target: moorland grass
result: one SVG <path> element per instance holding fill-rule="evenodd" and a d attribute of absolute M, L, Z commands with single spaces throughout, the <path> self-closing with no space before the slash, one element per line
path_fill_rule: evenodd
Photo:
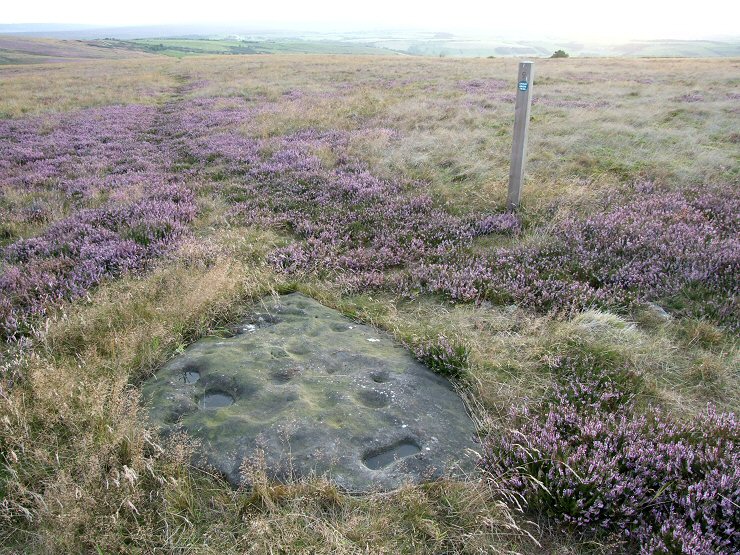
<path fill-rule="evenodd" d="M 465 349 L 465 369 L 456 368 L 460 387 L 471 404 L 483 434 L 508 430 L 510 408 L 536 406 L 557 381 L 555 361 L 586 357 L 609 362 L 640 378 L 629 392 L 639 410 L 654 405 L 676 420 L 691 419 L 712 402 L 721 410 L 739 410 L 738 346 L 733 331 L 710 317 L 691 317 L 677 304 L 666 318 L 648 306 L 589 309 L 568 317 L 508 304 L 452 302 L 441 295 L 402 296 L 387 290 L 356 292 L 317 274 L 285 275 L 269 261 L 272 253 L 296 241 L 289 228 L 259 228 L 230 214 L 241 180 L 223 159 L 180 156 L 175 163 L 183 185 L 193 192 L 198 212 L 178 247 L 155 260 L 143 273 L 105 279 L 72 302 L 55 303 L 20 341 L 3 343 L 0 419 L 0 549 L 9 552 L 248 552 L 365 553 L 612 552 L 628 549 L 618 537 L 585 536 L 537 513 L 519 511 L 523 499 L 472 476 L 468 482 L 443 482 L 357 498 L 316 477 L 289 484 L 269 483 L 259 467 L 244 469 L 255 476 L 255 488 L 235 491 L 219 478 L 189 465 L 190 438 L 158 439 L 139 404 L 138 385 L 162 363 L 199 337 L 218 333 L 241 316 L 249 302 L 267 294 L 299 290 L 358 319 L 379 326 L 414 348 L 442 336 Z M 173 103 L 235 96 L 256 112 L 236 125 L 244 139 L 265 141 L 265 156 L 284 135 L 300 131 L 347 131 L 347 152 L 380 178 L 400 179 L 413 191 L 414 180 L 427 182 L 436 206 L 458 217 L 478 211 L 500 211 L 505 199 L 515 60 L 477 60 L 296 56 L 261 56 L 107 61 L 0 69 L 0 114 L 24 124 L 26 117 L 115 104 L 146 104 L 166 114 Z M 693 191 L 705 185 L 737 186 L 737 60 L 596 60 L 538 60 L 527 183 L 521 212 L 522 234 L 478 237 L 469 248 L 483 254 L 499 247 L 546 244 L 556 222 L 588 216 L 606 193 L 630 194 L 632 181 L 650 182 L 666 191 Z M 82 208 L 97 208 L 112 200 L 106 195 L 61 202 L 52 185 L 27 189 L 2 183 L 0 246 L 38 235 Z M 325 168 L 338 168 L 337 150 L 319 148 L 315 153 Z M 134 201 L 144 194 L 141 187 L 125 191 Z"/>

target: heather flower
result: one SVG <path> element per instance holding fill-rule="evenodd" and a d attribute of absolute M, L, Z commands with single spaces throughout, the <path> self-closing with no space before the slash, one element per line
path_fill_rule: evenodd
<path fill-rule="evenodd" d="M 497 487 L 517 493 L 526 501 L 529 510 L 545 515 L 587 535 L 611 535 L 639 547 L 642 553 L 729 553 L 740 544 L 737 507 L 740 502 L 740 425 L 732 413 L 718 413 L 710 405 L 705 413 L 687 422 L 675 422 L 656 409 L 637 411 L 631 392 L 635 378 L 573 359 L 564 359 L 555 363 L 557 382 L 552 391 L 536 407 L 511 409 L 511 429 L 489 437 L 480 465 Z"/>
<path fill-rule="evenodd" d="M 503 89 L 511 88 L 512 84 L 500 79 L 475 79 L 477 80 L 462 81 L 458 82 L 458 87 L 467 94 L 476 95 L 488 95 L 499 92 Z"/>
<path fill-rule="evenodd" d="M 182 179 L 213 180 L 215 189 L 232 205 L 228 217 L 250 224 L 275 227 L 293 234 L 298 242 L 273 252 L 269 257 L 278 270 L 294 274 L 310 272 L 342 284 L 349 292 L 385 287 L 407 297 L 432 292 L 456 302 L 509 302 L 562 315 L 598 305 L 621 310 L 636 302 L 660 300 L 683 295 L 703 299 L 686 309 L 737 327 L 738 223 L 738 199 L 732 187 L 718 187 L 700 194 L 659 192 L 649 181 L 636 183 L 642 199 L 633 202 L 613 195 L 587 218 L 572 218 L 553 224 L 545 241 L 475 253 L 474 240 L 485 234 L 515 235 L 522 231 L 520 220 L 512 214 L 492 213 L 451 214 L 435 202 L 424 183 L 379 178 L 346 153 L 353 135 L 367 133 L 389 134 L 389 130 L 331 131 L 305 130 L 279 137 L 257 139 L 242 135 L 236 127 L 259 112 L 277 108 L 278 103 L 249 104 L 240 99 L 202 98 L 157 108 L 138 106 L 97 108 L 44 119 L 0 121 L 0 184 L 25 191 L 59 192 L 71 201 L 73 209 L 66 223 L 53 221 L 60 215 L 41 200 L 22 211 L 0 215 L 10 222 L 21 221 L 48 228 L 39 236 L 8 246 L 3 258 L 18 265 L 27 251 L 28 256 L 80 256 L 73 239 L 50 240 L 50 234 L 70 234 L 69 226 L 88 225 L 114 233 L 146 250 L 143 260 L 162 254 L 185 231 L 195 212 L 193 198 L 179 199 L 171 188 L 190 194 L 181 184 Z M 467 93 L 492 98 L 506 94 L 500 82 L 483 80 L 460 84 Z M 334 164 L 326 166 L 320 153 L 333 152 Z M 105 264 L 110 267 L 141 268 L 141 264 Z M 126 222 L 120 229 L 98 217 Z"/>
<path fill-rule="evenodd" d="M 113 106 L 48 117 L 0 122 L 0 152 L 6 161 L 0 169 L 3 187 L 42 194 L 18 214 L 8 215 L 18 220 L 49 225 L 38 236 L 17 240 L 0 250 L 0 336 L 13 337 L 27 332 L 35 319 L 45 316 L 49 307 L 60 301 L 78 298 L 104 280 L 144 269 L 150 260 L 167 252 L 178 239 L 187 233 L 187 226 L 195 216 L 195 202 L 191 191 L 178 183 L 171 171 L 177 144 L 156 144 L 152 139 L 158 116 L 156 109 L 139 106 Z M 59 192 L 72 201 L 73 213 L 54 222 L 51 207 L 41 199 L 57 197 L 44 194 L 50 190 Z"/>
<path fill-rule="evenodd" d="M 455 340 L 451 340 L 440 334 L 436 338 L 423 340 L 413 344 L 409 345 L 416 358 L 437 373 L 448 376 L 458 377 L 467 369 L 469 350 L 464 344 Z"/>

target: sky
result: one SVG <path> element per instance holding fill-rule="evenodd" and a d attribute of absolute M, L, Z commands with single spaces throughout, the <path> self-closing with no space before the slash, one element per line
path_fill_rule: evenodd
<path fill-rule="evenodd" d="M 390 30 L 463 31 L 491 36 L 517 36 L 522 39 L 552 37 L 595 40 L 634 39 L 693 39 L 740 35 L 740 2 L 736 0 L 706 0 L 690 3 L 680 0 L 614 0 L 607 2 L 596 0 L 531 0 L 525 1 L 469 0 L 424 1 L 414 0 L 369 0 L 362 2 L 342 0 L 126 0 L 121 2 L 101 0 L 36 0 L 20 1 L 6 0 L 0 14 L 0 24 L 41 23 L 92 24 L 106 27 L 181 24 L 240 24 L 277 29 L 331 31 Z"/>

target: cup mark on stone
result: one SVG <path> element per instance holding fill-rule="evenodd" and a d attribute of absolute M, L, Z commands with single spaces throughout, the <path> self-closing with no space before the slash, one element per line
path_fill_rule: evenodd
<path fill-rule="evenodd" d="M 388 382 L 390 378 L 389 377 L 388 373 L 384 371 L 379 371 L 381 372 L 374 372 L 370 374 L 372 381 L 376 383 L 384 383 Z"/>
<path fill-rule="evenodd" d="M 389 399 L 390 395 L 385 392 L 371 389 L 369 390 L 364 390 L 358 393 L 357 397 L 360 402 L 367 407 L 372 408 L 381 408 L 387 406 L 390 400 Z"/>
<path fill-rule="evenodd" d="M 329 324 L 329 328 L 333 331 L 338 332 L 343 332 L 347 331 L 352 328 L 345 323 L 333 322 Z"/>
<path fill-rule="evenodd" d="M 253 334 L 262 329 L 270 327 L 280 322 L 278 318 L 270 314 L 257 313 L 248 319 L 242 322 L 234 327 L 234 336 L 249 334 Z"/>
<path fill-rule="evenodd" d="M 257 328 L 264 328 L 269 327 L 281 322 L 281 320 L 275 316 L 271 314 L 260 314 L 254 324 L 256 324 Z"/>
<path fill-rule="evenodd" d="M 182 382 L 189 385 L 196 383 L 201 378 L 200 371 L 206 366 L 202 360 L 199 361 L 191 360 L 186 361 L 182 368 Z"/>
<path fill-rule="evenodd" d="M 309 353 L 310 351 L 309 347 L 305 343 L 301 342 L 302 343 L 293 343 L 287 346 L 287 351 L 290 353 L 296 355 L 304 355 Z"/>
<path fill-rule="evenodd" d="M 339 364 L 329 364 L 326 366 L 326 370 L 327 374 L 332 375 L 344 369 L 343 365 Z"/>
<path fill-rule="evenodd" d="M 232 396 L 224 392 L 216 390 L 209 391 L 199 400 L 199 408 L 207 410 L 221 408 L 232 405 L 235 402 Z"/>
<path fill-rule="evenodd" d="M 380 449 L 371 451 L 364 456 L 362 460 L 363 464 L 368 468 L 372 470 L 378 470 L 388 466 L 399 460 L 419 453 L 421 450 L 420 446 L 412 439 L 405 439 Z"/>
<path fill-rule="evenodd" d="M 285 349 L 279 348 L 272 348 L 270 352 L 273 358 L 285 358 L 289 356 Z"/>
<path fill-rule="evenodd" d="M 273 383 L 280 384 L 287 383 L 297 375 L 304 369 L 299 366 L 293 366 L 289 367 L 276 369 L 270 372 L 271 379 Z"/>

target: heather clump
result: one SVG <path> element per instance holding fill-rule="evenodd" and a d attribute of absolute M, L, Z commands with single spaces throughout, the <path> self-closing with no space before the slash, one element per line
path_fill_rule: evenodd
<path fill-rule="evenodd" d="M 486 299 L 501 302 L 515 302 L 543 310 L 570 313 L 593 306 L 625 307 L 637 301 L 647 301 L 675 296 L 696 285 L 710 291 L 707 301 L 690 308 L 694 313 L 711 316 L 731 325 L 737 324 L 737 278 L 740 265 L 740 243 L 738 239 L 737 200 L 730 190 L 720 190 L 693 198 L 681 193 L 649 193 L 642 199 L 607 208 L 584 219 L 569 218 L 552 226 L 549 240 L 534 244 L 500 249 L 488 256 L 467 257 L 455 252 L 437 262 L 419 265 L 411 270 L 411 282 L 425 291 L 443 293 L 455 299 L 467 300 Z"/>
<path fill-rule="evenodd" d="M 5 162 L 2 172 L 4 185 L 19 185 L 39 187 L 48 186 L 55 187 L 59 181 L 67 181 L 79 178 L 147 171 L 159 173 L 169 151 L 156 145 L 152 131 L 156 124 L 157 112 L 152 107 L 135 106 L 114 106 L 84 110 L 68 114 L 23 120 L 0 120 L 0 156 Z"/>
<path fill-rule="evenodd" d="M 513 303 L 552 313 L 569 314 L 591 307 L 625 309 L 634 303 L 681 297 L 675 308 L 736 326 L 738 259 L 738 201 L 732 189 L 719 187 L 701 194 L 659 192 L 653 187 L 641 187 L 641 199 L 606 203 L 586 218 L 572 217 L 553 223 L 534 241 L 486 250 L 472 248 L 477 237 L 493 234 L 516 236 L 524 232 L 518 216 L 478 211 L 454 214 L 435 200 L 427 184 L 379 177 L 348 153 L 350 143 L 374 130 L 336 131 L 303 130 L 280 136 L 253 138 L 234 129 L 271 106 L 266 104 L 251 105 L 240 99 L 201 98 L 168 104 L 161 108 L 111 106 L 48 118 L 1 122 L 3 165 L 0 170 L 6 201 L 0 202 L 0 210 L 8 216 L 1 232 L 7 243 L 2 281 L 13 294 L 5 306 L 25 306 L 28 314 L 42 315 L 44 302 L 75 297 L 104 278 L 137 269 L 182 234 L 192 215 L 192 199 L 178 200 L 181 179 L 217 181 L 215 188 L 231 206 L 229 217 L 242 223 L 275 227 L 294 234 L 299 241 L 274 251 L 269 258 L 275 267 L 290 274 L 314 274 L 338 282 L 349 291 L 388 289 L 407 297 L 433 292 L 455 301 Z M 12 267 L 30 263 L 23 279 L 41 279 L 39 286 L 22 286 Z M 462 87 L 469 92 L 501 85 L 497 81 L 474 81 Z M 67 275 L 66 263 L 85 275 L 68 282 L 49 277 Z M 19 194 L 35 195 L 23 210 L 12 209 Z M 18 316 L 8 316 L 4 334 L 17 327 Z M 45 263 L 23 261 L 26 251 Z M 37 303 L 20 290 L 36 290 Z M 26 232 L 36 236 L 11 242 Z"/>
<path fill-rule="evenodd" d="M 167 252 L 178 238 L 183 237 L 196 212 L 194 196 L 171 172 L 173 162 L 177 157 L 177 146 L 164 125 L 160 130 L 161 116 L 154 108 L 137 106 L 111 106 L 45 118 L 1 122 L 0 152 L 6 162 L 0 170 L 4 195 L 10 199 L 29 194 L 35 199 L 22 211 L 15 210 L 9 201 L 0 205 L 9 222 L 24 224 L 34 223 L 39 231 L 33 236 L 11 240 L 0 252 L 0 335 L 7 338 L 28 332 L 34 320 L 45 315 L 53 303 L 81 297 L 103 280 L 143 269 L 150 260 Z"/>
<path fill-rule="evenodd" d="M 587 218 L 571 217 L 553 224 L 543 240 L 474 255 L 470 249 L 476 236 L 492 234 L 516 235 L 522 231 L 519 218 L 509 214 L 482 214 L 454 215 L 439 207 L 421 183 L 408 184 L 380 179 L 344 154 L 347 138 L 341 133 L 302 132 L 269 143 L 270 155 L 263 156 L 268 145 L 224 133 L 204 151 L 201 142 L 193 152 L 214 161 L 224 160 L 228 168 L 239 175 L 242 183 L 227 190 L 234 205 L 233 214 L 242 220 L 280 227 L 297 235 L 302 241 L 275 251 L 270 258 L 279 269 L 290 273 L 311 272 L 334 278 L 351 290 L 385 287 L 408 296 L 423 293 L 440 293 L 455 301 L 513 303 L 566 315 L 595 306 L 624 309 L 634 303 L 671 298 L 698 286 L 707 291 L 702 301 L 687 307 L 691 313 L 734 325 L 736 321 L 736 285 L 740 252 L 737 236 L 737 200 L 731 189 L 720 187 L 697 196 L 690 193 L 666 193 L 641 185 L 642 199 L 608 203 Z M 328 169 L 315 153 L 324 148 L 336 153 L 336 165 Z"/>
<path fill-rule="evenodd" d="M 236 219 L 281 228 L 296 234 L 300 241 L 275 251 L 270 258 L 276 267 L 289 273 L 316 273 L 336 280 L 352 291 L 385 287 L 409 297 L 422 293 L 440 293 L 455 301 L 513 303 L 566 315 L 595 306 L 624 309 L 634 303 L 670 298 L 699 286 L 707 291 L 700 302 L 689 303 L 689 312 L 735 325 L 736 279 L 740 254 L 737 238 L 737 197 L 728 186 L 701 194 L 660 192 L 649 184 L 636 184 L 641 200 L 622 194 L 622 202 L 609 201 L 587 218 L 570 217 L 551 226 L 543 240 L 474 255 L 470 247 L 477 236 L 492 234 L 516 235 L 522 232 L 520 220 L 511 214 L 452 214 L 438 205 L 423 184 L 380 179 L 345 153 L 351 133 L 307 130 L 271 140 L 251 139 L 229 130 L 188 140 L 189 155 L 203 163 L 221 165 L 239 180 L 224 190 Z M 317 153 L 329 151 L 334 163 L 329 167 Z"/>
<path fill-rule="evenodd" d="M 241 166 L 245 176 L 240 186 L 229 188 L 228 195 L 234 202 L 233 214 L 238 219 L 275 226 L 295 233 L 302 241 L 277 250 L 270 258 L 278 268 L 288 272 L 314 272 L 335 277 L 356 287 L 392 286 L 393 282 L 384 272 L 403 269 L 421 261 L 438 257 L 466 246 L 476 236 L 493 233 L 516 233 L 519 229 L 519 219 L 511 215 L 476 214 L 462 217 L 454 215 L 438 207 L 423 184 L 379 179 L 356 161 L 343 157 L 342 149 L 343 137 L 336 134 L 303 133 L 285 137 L 272 146 L 273 152 L 265 159 Z M 326 147 L 336 150 L 339 158 L 336 167 L 327 168 L 313 152 Z"/>
<path fill-rule="evenodd" d="M 740 542 L 737 507 L 740 502 L 740 424 L 733 413 L 719 414 L 710 406 L 703 414 L 684 422 L 675 421 L 656 408 L 640 409 L 634 395 L 640 383 L 637 378 L 600 361 L 583 356 L 575 358 L 558 358 L 550 362 L 556 384 L 543 399 L 529 407 L 513 407 L 510 413 L 510 429 L 489 435 L 480 465 L 490 480 L 499 487 L 519 495 L 529 511 L 564 524 L 585 537 L 609 537 L 638 547 L 642 553 L 706 554 L 732 551 Z"/>
<path fill-rule="evenodd" d="M 0 333 L 7 337 L 24 332 L 34 317 L 44 316 L 49 305 L 57 301 L 78 298 L 106 278 L 114 278 L 129 272 L 143 269 L 148 261 L 167 252 L 178 238 L 185 233 L 196 212 L 192 192 L 182 187 L 171 185 L 156 190 L 142 200 L 126 205 L 110 204 L 100 208 L 80 210 L 72 216 L 54 224 L 40 236 L 16 241 L 2 251 L 3 272 L 0 276 L 0 289 L 4 302 L 0 308 Z"/>
<path fill-rule="evenodd" d="M 468 364 L 469 348 L 463 343 L 455 339 L 451 340 L 440 333 L 437 337 L 423 340 L 409 346 L 417 359 L 436 372 L 442 375 L 453 377 L 460 377 L 466 369 Z"/>
<path fill-rule="evenodd" d="M 21 120 L 0 121 L 0 158 L 4 163 L 0 168 L 0 217 L 8 240 L 37 235 L 54 223 L 87 208 L 97 208 L 111 201 L 130 202 L 140 197 L 144 188 L 153 189 L 174 180 L 168 172 L 176 155 L 172 144 L 157 134 L 158 112 L 151 107 L 133 106 L 111 106 L 40 118 Z"/>
<path fill-rule="evenodd" d="M 692 92 L 680 96 L 675 100 L 682 102 L 690 103 L 699 102 L 704 102 L 704 97 L 701 93 Z"/>
<path fill-rule="evenodd" d="M 457 85 L 459 89 L 470 95 L 487 95 L 509 88 L 510 84 L 506 81 L 501 79 L 473 79 L 475 80 L 464 81 L 460 81 Z"/>

